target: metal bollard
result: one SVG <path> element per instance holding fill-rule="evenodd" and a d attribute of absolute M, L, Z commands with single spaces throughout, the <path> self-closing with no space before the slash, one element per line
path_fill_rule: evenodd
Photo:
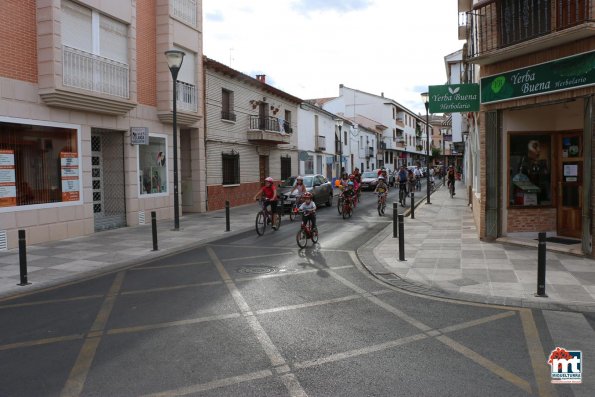
<path fill-rule="evenodd" d="M 546 277 L 546 233 L 541 231 L 538 235 L 538 261 L 537 284 L 537 293 L 534 295 L 537 297 L 548 297 L 545 291 Z"/>
<path fill-rule="evenodd" d="M 398 217 L 398 221 L 399 247 L 399 261 L 405 261 L 405 257 L 404 236 L 404 215 L 399 213 Z"/>
<path fill-rule="evenodd" d="M 225 210 L 226 226 L 226 230 L 224 231 L 229 232 L 230 230 L 230 202 L 226 200 L 225 203 Z"/>
<path fill-rule="evenodd" d="M 20 274 L 20 281 L 19 286 L 23 286 L 32 284 L 28 282 L 27 275 L 27 265 L 26 242 L 26 237 L 25 230 L 20 229 L 22 230 L 18 230 L 18 240 L 19 252 Z"/>
<path fill-rule="evenodd" d="M 393 202 L 393 238 L 396 238 L 398 235 L 398 203 Z"/>
<path fill-rule="evenodd" d="M 411 219 L 415 219 L 414 211 L 415 211 L 414 193 L 415 192 L 411 192 Z"/>
<path fill-rule="evenodd" d="M 152 210 L 151 215 L 152 234 L 153 250 L 154 251 L 158 251 L 157 229 L 156 212 Z"/>

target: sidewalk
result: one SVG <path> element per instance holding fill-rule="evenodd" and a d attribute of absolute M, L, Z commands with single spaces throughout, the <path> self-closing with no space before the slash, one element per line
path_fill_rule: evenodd
<path fill-rule="evenodd" d="M 405 218 L 405 262 L 398 261 L 398 239 L 392 237 L 392 225 L 388 227 L 377 237 L 358 250 L 358 255 L 368 269 L 389 283 L 413 292 L 468 301 L 548 309 L 595 311 L 595 261 L 586 258 L 548 251 L 546 255 L 546 290 L 547 298 L 534 296 L 537 290 L 537 248 L 507 244 L 483 242 L 478 238 L 470 207 L 468 207 L 463 185 L 457 182 L 458 195 L 451 199 L 445 186 L 439 188 L 431 197 L 432 205 L 426 205 L 425 201 L 416 209 L 415 219 Z"/>
<path fill-rule="evenodd" d="M 254 221 L 258 208 L 256 204 L 250 204 L 230 209 L 230 232 L 225 232 L 225 211 L 221 210 L 204 213 L 180 216 L 180 231 L 172 232 L 173 220 L 158 220 L 158 251 L 153 251 L 151 221 L 147 219 L 148 224 L 135 227 L 129 227 L 95 233 L 91 235 L 27 246 L 27 258 L 28 280 L 31 284 L 27 286 L 17 286 L 20 281 L 18 248 L 0 252 L 0 298 L 9 297 L 108 272 L 114 269 L 133 265 L 188 249 L 224 237 L 230 236 L 247 230 L 254 227 Z"/>

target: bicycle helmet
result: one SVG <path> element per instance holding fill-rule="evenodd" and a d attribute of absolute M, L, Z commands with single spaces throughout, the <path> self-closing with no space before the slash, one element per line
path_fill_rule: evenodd
<path fill-rule="evenodd" d="M 349 177 L 350 180 L 354 180 L 355 178 L 356 177 L 352 174 L 350 174 Z"/>
<path fill-rule="evenodd" d="M 303 181 L 303 177 L 302 176 L 298 176 L 296 179 L 296 181 L 299 180 Z"/>
<path fill-rule="evenodd" d="M 309 198 L 312 199 L 312 193 L 308 192 L 307 192 L 303 194 L 303 198 L 305 199 Z"/>
<path fill-rule="evenodd" d="M 353 186 L 354 184 L 354 182 L 353 181 L 349 181 L 348 184 L 348 186 Z"/>
<path fill-rule="evenodd" d="M 266 179 L 265 177 L 265 182 L 268 182 L 273 183 L 273 181 L 274 181 L 272 177 L 267 177 Z"/>
<path fill-rule="evenodd" d="M 381 176 L 378 177 L 379 180 L 385 180 L 385 177 L 381 175 Z"/>

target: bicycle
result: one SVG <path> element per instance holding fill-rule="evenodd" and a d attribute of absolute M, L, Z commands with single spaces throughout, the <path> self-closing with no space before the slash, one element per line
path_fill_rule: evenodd
<path fill-rule="evenodd" d="M 406 183 L 408 182 L 399 182 L 399 202 L 401 205 L 401 206 L 405 207 L 406 203 L 407 196 Z"/>
<path fill-rule="evenodd" d="M 448 181 L 449 193 L 451 198 L 453 198 L 455 194 L 454 189 L 454 181 Z"/>
<path fill-rule="evenodd" d="M 291 220 L 292 223 L 299 213 L 299 206 L 301 202 L 301 196 L 297 196 L 297 197 L 292 198 L 292 203 L 289 214 L 290 222 Z"/>
<path fill-rule="evenodd" d="M 343 203 L 344 202 L 343 189 L 344 188 L 340 187 L 341 192 L 338 197 L 337 204 L 337 208 L 339 215 L 342 215 Z"/>
<path fill-rule="evenodd" d="M 421 191 L 422 186 L 421 181 L 421 177 L 417 176 L 416 175 L 415 190 L 417 191 Z"/>
<path fill-rule="evenodd" d="M 380 216 L 384 215 L 386 206 L 386 192 L 382 191 L 383 192 L 378 191 L 380 192 L 377 192 L 378 196 L 378 212 L 379 216 Z"/>
<path fill-rule="evenodd" d="M 343 202 L 342 211 L 342 215 L 343 219 L 347 219 L 347 218 L 352 216 L 353 210 L 353 199 L 349 197 L 344 197 Z"/>
<path fill-rule="evenodd" d="M 302 222 L 301 226 L 296 235 L 296 242 L 300 248 L 306 248 L 308 239 L 310 239 L 315 245 L 318 241 L 318 230 L 313 228 L 312 227 L 312 222 L 310 218 L 306 222 Z M 311 215 L 315 211 L 306 211 L 301 213 L 305 216 Z"/>
<path fill-rule="evenodd" d="M 270 200 L 262 200 L 262 198 L 259 202 L 261 209 L 256 215 L 255 226 L 257 234 L 261 236 L 264 234 L 267 225 L 272 223 L 272 214 L 267 208 Z M 274 230 L 278 230 L 280 227 L 281 219 L 280 214 L 277 214 L 274 226 Z"/>

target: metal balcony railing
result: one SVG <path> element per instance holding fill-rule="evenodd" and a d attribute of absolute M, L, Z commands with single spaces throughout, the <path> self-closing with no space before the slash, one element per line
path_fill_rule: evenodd
<path fill-rule="evenodd" d="M 367 157 L 374 157 L 374 149 L 373 147 L 369 147 L 368 150 L 366 158 Z"/>
<path fill-rule="evenodd" d="M 172 0 L 170 3 L 170 11 L 171 15 L 180 20 L 194 27 L 198 26 L 197 25 L 197 0 Z"/>
<path fill-rule="evenodd" d="M 255 115 L 250 115 L 250 130 L 258 130 L 278 132 L 292 133 L 292 129 L 289 122 L 280 122 L 281 119 L 269 116 L 263 117 Z"/>
<path fill-rule="evenodd" d="M 197 112 L 198 107 L 197 98 L 197 91 L 196 86 L 184 82 L 178 81 L 176 85 L 177 91 L 177 108 L 182 111 Z"/>
<path fill-rule="evenodd" d="M 326 141 L 325 136 L 316 136 L 316 141 L 315 150 L 318 151 L 325 151 L 326 149 Z"/>
<path fill-rule="evenodd" d="M 222 111 L 221 114 L 221 119 L 225 120 L 234 121 L 235 123 L 236 119 L 236 114 L 232 112 L 226 111 Z"/>
<path fill-rule="evenodd" d="M 474 9 L 467 13 L 466 22 L 469 28 L 468 53 L 471 58 L 478 56 L 488 52 L 500 49 L 558 31 L 589 22 L 593 22 L 592 0 L 526 0 L 522 1 L 514 0 L 494 0 L 486 2 L 482 2 Z"/>
<path fill-rule="evenodd" d="M 67 86 L 128 99 L 129 97 L 129 68 L 127 64 L 119 62 L 67 46 L 63 44 L 63 85 Z"/>

